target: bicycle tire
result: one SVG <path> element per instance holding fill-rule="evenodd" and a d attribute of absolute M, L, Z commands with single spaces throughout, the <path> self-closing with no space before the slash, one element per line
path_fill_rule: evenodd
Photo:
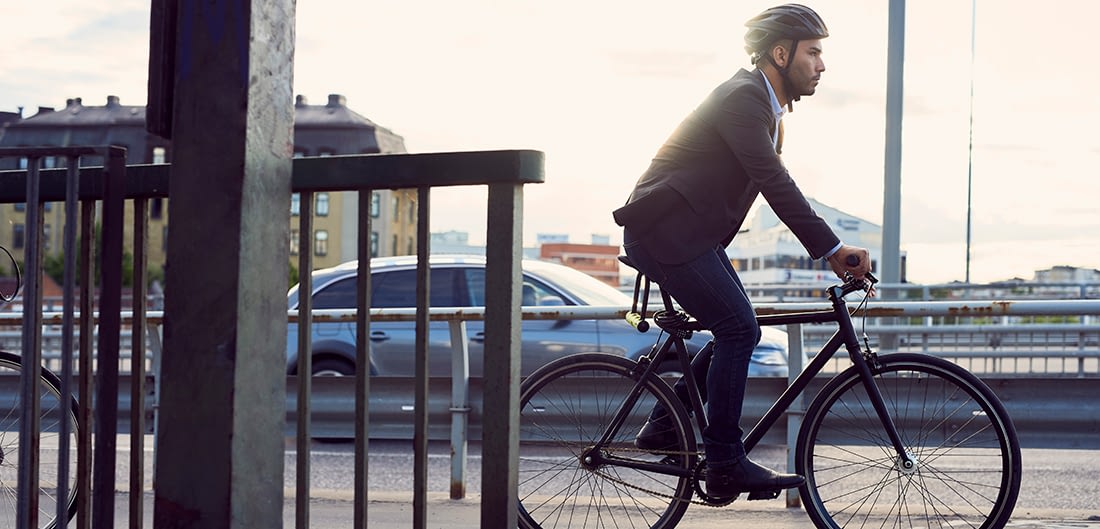
<path fill-rule="evenodd" d="M 65 527 L 76 513 L 78 496 L 76 484 L 77 442 L 79 431 L 79 407 L 75 398 L 70 397 L 67 407 L 62 405 L 60 378 L 43 367 L 39 375 L 41 407 L 40 429 L 39 502 L 39 528 L 51 529 L 59 526 L 57 522 L 58 457 L 47 457 L 52 452 L 57 453 L 61 419 L 68 420 L 71 426 L 69 434 L 68 518 L 60 527 Z M 0 526 L 15 527 L 19 456 L 20 428 L 22 413 L 22 404 L 17 375 L 22 371 L 21 356 L 7 352 L 0 352 L 0 376 L 6 379 L 6 386 L 16 388 L 16 392 L 2 392 L 0 398 L 0 499 Z"/>
<path fill-rule="evenodd" d="M 585 452 L 598 442 L 640 376 L 636 362 L 618 356 L 601 353 L 581 353 L 552 361 L 531 374 L 521 385 L 519 481 L 519 526 L 524 529 L 628 527 L 671 528 L 681 519 L 692 497 L 694 480 L 690 473 L 697 463 L 696 440 L 686 410 L 667 383 L 657 375 L 642 382 L 639 399 L 603 454 L 635 461 L 673 465 L 679 476 L 665 475 L 622 466 L 607 465 L 594 468 L 584 463 Z M 636 449 L 633 444 L 634 438 L 656 402 L 661 402 L 670 412 L 677 440 L 676 455 L 655 455 Z"/>
<path fill-rule="evenodd" d="M 810 518 L 818 528 L 863 527 L 966 527 L 1000 529 L 1008 522 L 1019 493 L 1022 467 L 1020 446 L 1013 423 L 996 395 L 977 377 L 949 361 L 922 354 L 898 353 L 877 356 L 880 367 L 873 368 L 874 378 L 907 451 L 916 458 L 916 468 L 907 471 L 900 466 L 895 449 L 885 433 L 854 367 L 843 371 L 824 386 L 809 407 L 796 446 L 796 470 L 807 478 L 800 492 Z"/>

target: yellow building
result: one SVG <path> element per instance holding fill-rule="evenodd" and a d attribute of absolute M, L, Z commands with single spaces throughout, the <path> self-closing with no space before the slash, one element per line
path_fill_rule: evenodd
<path fill-rule="evenodd" d="M 0 147 L 26 147 L 96 145 L 112 144 L 127 147 L 127 164 L 171 163 L 171 141 L 149 133 L 145 125 L 145 106 L 122 105 L 117 96 L 108 96 L 105 106 L 85 106 L 80 98 L 70 99 L 61 111 L 42 106 L 30 117 L 14 116 L 0 131 Z M 403 138 L 348 108 L 344 96 L 332 94 L 324 105 L 310 105 L 304 96 L 298 96 L 295 105 L 295 157 L 405 152 Z M 314 194 L 314 231 L 313 260 L 315 269 L 330 266 L 356 258 L 358 207 L 358 194 L 349 192 Z M 379 190 L 374 192 L 370 204 L 372 219 L 372 254 L 378 256 L 415 254 L 416 190 Z M 158 277 L 165 261 L 169 209 L 166 199 L 150 199 L 148 259 L 152 277 Z M 20 262 L 26 241 L 24 204 L 0 204 L 0 244 L 9 249 Z M 46 256 L 59 255 L 64 218 L 61 204 L 48 204 L 44 222 Z M 297 265 L 299 196 L 294 195 L 290 215 L 292 265 Z M 0 169 L 26 169 L 26 160 L 0 159 Z M 126 242 L 130 245 L 133 205 L 127 203 Z M 47 168 L 64 166 L 65 160 L 45 159 L 42 165 Z M 102 165 L 102 160 L 94 157 L 81 159 L 81 166 Z"/>

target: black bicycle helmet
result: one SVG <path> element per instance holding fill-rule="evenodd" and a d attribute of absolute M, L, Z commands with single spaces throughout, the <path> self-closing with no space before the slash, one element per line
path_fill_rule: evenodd
<path fill-rule="evenodd" d="M 753 58 L 753 64 L 765 53 L 770 45 L 781 39 L 789 39 L 796 41 L 828 37 L 828 30 L 820 16 L 812 9 L 804 5 L 791 3 L 770 8 L 746 22 L 745 26 L 749 28 L 745 36 L 745 49 Z"/>
<path fill-rule="evenodd" d="M 792 41 L 789 56 L 794 57 L 800 40 L 827 38 L 828 30 L 820 16 L 812 9 L 804 5 L 791 3 L 769 8 L 744 24 L 749 28 L 745 36 L 745 50 L 750 54 L 752 64 L 756 64 L 762 57 L 774 65 L 782 77 L 786 93 L 791 95 L 787 102 L 788 111 L 793 111 L 793 101 L 800 101 L 800 96 L 791 89 L 791 82 L 788 76 L 789 60 L 782 68 L 775 63 L 769 52 L 769 47 L 779 40 L 788 39 Z"/>

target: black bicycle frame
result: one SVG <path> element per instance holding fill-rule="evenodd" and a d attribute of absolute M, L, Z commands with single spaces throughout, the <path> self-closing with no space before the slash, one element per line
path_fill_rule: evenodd
<path fill-rule="evenodd" d="M 828 296 L 833 308 L 806 312 L 757 316 L 758 323 L 763 326 L 815 323 L 837 323 L 837 330 L 808 365 L 790 384 L 775 402 L 746 435 L 744 441 L 746 452 L 750 452 L 787 410 L 796 398 L 803 393 L 813 379 L 844 345 L 884 428 L 903 464 L 912 461 L 912 455 L 907 453 L 874 379 L 874 367 L 863 354 L 843 296 L 855 290 L 849 284 L 828 288 Z M 656 372 L 674 346 L 686 381 L 689 397 L 688 410 L 694 417 L 701 432 L 706 428 L 707 422 L 700 392 L 697 385 L 683 339 L 670 334 L 646 359 L 639 362 L 640 371 L 633 375 L 638 382 L 622 405 L 600 441 L 590 453 L 593 464 L 612 464 L 672 475 L 690 475 L 691 473 L 658 463 L 648 463 L 609 456 L 597 449 L 607 444 L 623 423 L 642 391 L 641 382 Z"/>

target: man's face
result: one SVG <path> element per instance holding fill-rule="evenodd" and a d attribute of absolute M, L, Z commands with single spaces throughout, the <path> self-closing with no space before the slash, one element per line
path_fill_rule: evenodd
<path fill-rule="evenodd" d="M 800 96 L 813 95 L 820 80 L 821 73 L 825 71 L 825 67 L 822 57 L 822 39 L 803 40 L 798 43 L 795 55 L 788 70 L 788 74 L 793 90 Z"/>

